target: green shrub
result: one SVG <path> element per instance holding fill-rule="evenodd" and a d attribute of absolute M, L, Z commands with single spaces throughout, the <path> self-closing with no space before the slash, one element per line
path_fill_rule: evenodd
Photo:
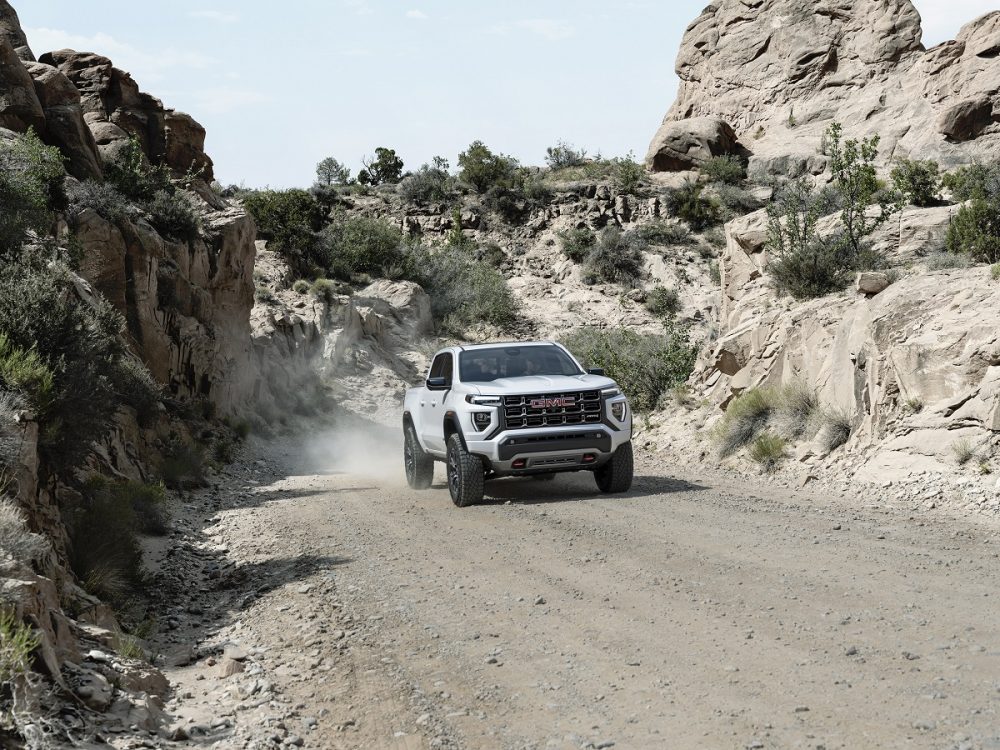
<path fill-rule="evenodd" d="M 338 292 L 338 287 L 333 281 L 323 278 L 318 278 L 309 289 L 310 293 L 318 300 L 327 305 L 332 305 Z"/>
<path fill-rule="evenodd" d="M 583 227 L 560 232 L 558 236 L 563 254 L 571 260 L 577 263 L 582 263 L 595 246 L 597 241 L 596 235 L 589 228 Z"/>
<path fill-rule="evenodd" d="M 773 390 L 757 388 L 748 391 L 736 397 L 728 404 L 723 418 L 715 430 L 713 436 L 718 445 L 721 457 L 726 457 L 732 455 L 751 442 L 766 429 L 775 409 Z"/>
<path fill-rule="evenodd" d="M 29 230 L 44 235 L 52 224 L 53 209 L 65 207 L 63 159 L 57 148 L 45 146 L 32 130 L 28 133 L 12 139 L 0 138 L 0 220 L 0 259 L 16 257 Z"/>
<path fill-rule="evenodd" d="M 517 304 L 504 276 L 491 266 L 478 262 L 472 254 L 460 248 L 447 248 L 438 252 L 431 252 L 423 248 L 412 248 L 409 252 L 409 266 L 414 269 L 411 277 L 423 286 L 430 296 L 434 317 L 443 329 L 460 335 L 471 326 L 485 323 L 501 329 L 508 329 L 516 322 Z"/>
<path fill-rule="evenodd" d="M 580 329 L 562 339 L 562 343 L 580 359 L 586 367 L 602 367 L 608 376 L 616 381 L 628 397 L 633 409 L 639 412 L 648 412 L 656 408 L 662 396 L 687 380 L 691 375 L 697 355 L 697 347 L 691 344 L 688 333 L 680 327 L 669 326 L 663 335 L 638 333 L 626 328 L 604 329 Z"/>
<path fill-rule="evenodd" d="M 507 254 L 500 245 L 494 242 L 488 242 L 485 244 L 476 246 L 471 250 L 476 261 L 486 264 L 494 268 L 500 268 L 507 260 Z"/>
<path fill-rule="evenodd" d="M 940 199 L 939 190 L 941 179 L 937 162 L 932 160 L 920 161 L 901 159 L 896 164 L 891 173 L 891 179 L 896 190 L 912 205 L 923 207 L 932 205 Z"/>
<path fill-rule="evenodd" d="M 967 439 L 962 439 L 953 443 L 951 447 L 952 452 L 955 457 L 956 462 L 959 466 L 963 466 L 973 459 L 977 457 L 978 453 L 976 447 Z"/>
<path fill-rule="evenodd" d="M 443 202 L 450 198 L 455 189 L 455 181 L 449 173 L 447 161 L 437 156 L 432 164 L 424 164 L 417 171 L 403 179 L 398 186 L 399 193 L 407 202 L 415 204 L 427 204 L 433 202 Z"/>
<path fill-rule="evenodd" d="M 973 264 L 972 258 L 968 255 L 945 252 L 932 252 L 926 258 L 925 263 L 928 271 L 959 269 L 971 267 Z"/>
<path fill-rule="evenodd" d="M 5 685 L 21 677 L 29 670 L 31 662 L 31 656 L 40 643 L 32 627 L 15 616 L 13 609 L 6 606 L 0 606 L 0 686 Z"/>
<path fill-rule="evenodd" d="M 992 281 L 1000 281 L 1000 263 L 994 263 L 990 269 L 990 276 Z"/>
<path fill-rule="evenodd" d="M 656 245 L 667 246 L 692 244 L 696 241 L 689 230 L 683 225 L 666 221 L 657 221 L 641 225 L 631 230 L 634 235 L 648 245 Z"/>
<path fill-rule="evenodd" d="M 123 355 L 119 361 L 118 367 L 111 370 L 109 376 L 114 390 L 121 402 L 135 409 L 139 423 L 145 426 L 150 424 L 158 412 L 162 394 L 162 387 L 156 381 L 143 362 L 134 356 Z"/>
<path fill-rule="evenodd" d="M 150 222 L 160 235 L 172 241 L 185 242 L 191 242 L 198 238 L 200 229 L 200 221 L 190 201 L 181 192 L 162 190 L 156 192 L 150 200 L 143 205 L 150 216 Z"/>
<path fill-rule="evenodd" d="M 853 423 L 851 417 L 846 411 L 838 409 L 826 409 L 821 411 L 819 417 L 821 425 L 817 435 L 817 441 L 823 451 L 829 452 L 845 444 L 849 439 L 853 431 Z"/>
<path fill-rule="evenodd" d="M 516 159 L 500 154 L 495 154 L 479 140 L 471 143 L 467 150 L 459 154 L 458 163 L 460 169 L 459 178 L 483 195 L 495 186 L 512 187 L 520 168 Z"/>
<path fill-rule="evenodd" d="M 821 412 L 819 400 L 815 393 L 800 383 L 793 383 L 771 392 L 774 407 L 773 418 L 774 427 L 780 436 L 793 440 L 812 436 L 819 429 L 818 418 Z"/>
<path fill-rule="evenodd" d="M 32 566 L 46 559 L 51 554 L 51 547 L 46 538 L 29 530 L 23 512 L 12 499 L 0 496 L 0 561 L 8 554 L 17 562 L 25 565 Z"/>
<path fill-rule="evenodd" d="M 739 157 L 731 155 L 711 157 L 699 170 L 702 176 L 706 177 L 709 182 L 736 185 L 742 183 L 747 177 L 745 162 Z"/>
<path fill-rule="evenodd" d="M 483 202 L 486 207 L 503 218 L 508 223 L 515 224 L 524 222 L 532 211 L 544 206 L 551 200 L 551 193 L 542 180 L 535 174 L 523 169 L 517 169 L 510 183 L 493 185 L 483 196 Z"/>
<path fill-rule="evenodd" d="M 263 283 L 258 283 L 255 287 L 254 298 L 256 302 L 267 304 L 277 302 L 277 298 L 271 289 Z"/>
<path fill-rule="evenodd" d="M 656 317 L 665 318 L 672 318 L 681 310 L 681 304 L 678 292 L 674 289 L 669 289 L 663 286 L 655 286 L 648 294 L 645 302 L 645 306 L 648 311 Z"/>
<path fill-rule="evenodd" d="M 38 413 L 43 414 L 49 406 L 53 397 L 54 375 L 35 349 L 25 350 L 14 346 L 6 334 L 0 331 L 0 388 L 21 393 L 26 396 Z"/>
<path fill-rule="evenodd" d="M 668 191 L 665 197 L 665 203 L 670 215 L 685 221 L 693 231 L 701 231 L 719 222 L 719 209 L 715 202 L 709 198 L 704 196 L 704 187 L 695 181 L 687 180 L 681 187 Z"/>
<path fill-rule="evenodd" d="M 376 276 L 386 275 L 386 269 L 399 264 L 403 258 L 403 236 L 401 231 L 378 219 L 363 217 L 352 217 L 332 222 L 322 233 L 322 242 L 325 259 L 324 267 L 339 278 L 350 279 L 353 274 L 365 274 Z"/>
<path fill-rule="evenodd" d="M 554 170 L 582 166 L 586 161 L 587 155 L 585 149 L 577 149 L 564 141 L 559 140 L 556 145 L 547 148 L 545 160 L 550 169 Z"/>
<path fill-rule="evenodd" d="M 40 448 L 47 467 L 56 470 L 74 465 L 90 451 L 91 444 L 107 433 L 117 408 L 115 381 L 122 369 L 125 350 L 120 336 L 125 322 L 104 299 L 100 297 L 90 303 L 79 300 L 75 293 L 72 279 L 63 266 L 51 263 L 45 255 L 24 253 L 19 263 L 0 267 L 0 332 L 6 335 L 10 347 L 26 351 L 33 350 L 53 375 L 53 383 L 48 406 L 40 417 Z"/>
<path fill-rule="evenodd" d="M 946 174 L 941 179 L 942 185 L 950 190 L 954 199 L 958 201 L 965 201 L 977 198 L 986 198 L 990 185 L 996 185 L 1000 180 L 1000 162 L 994 162 L 989 164 L 975 163 Z M 993 192 L 997 192 L 994 187 Z"/>
<path fill-rule="evenodd" d="M 144 152 L 141 142 L 134 137 L 120 146 L 112 158 L 106 160 L 104 166 L 104 174 L 106 181 L 115 187 L 125 197 L 136 202 L 144 202 L 152 200 L 156 193 L 162 191 L 173 191 L 168 170 L 162 165 L 151 165 Z"/>
<path fill-rule="evenodd" d="M 750 445 L 749 458 L 760 465 L 765 471 L 770 472 L 775 470 L 778 464 L 786 455 L 787 442 L 784 438 L 770 434 L 764 433 L 756 437 Z"/>
<path fill-rule="evenodd" d="M 638 237 L 630 233 L 625 233 L 614 227 L 606 227 L 597 237 L 597 242 L 586 258 L 584 265 L 584 282 L 589 283 L 605 282 L 633 288 L 644 275 L 642 251 L 646 246 Z"/>
<path fill-rule="evenodd" d="M 244 205 L 255 221 L 260 239 L 268 240 L 269 248 L 284 256 L 296 272 L 306 275 L 316 266 L 325 267 L 327 260 L 323 254 L 317 234 L 325 222 L 326 213 L 322 207 L 306 190 L 293 189 L 279 191 L 265 190 L 244 197 Z"/>
<path fill-rule="evenodd" d="M 67 189 L 68 203 L 67 216 L 70 222 L 75 224 L 83 212 L 88 209 L 92 209 L 109 222 L 116 223 L 133 218 L 136 214 L 136 207 L 109 182 L 98 182 L 90 180 L 71 183 Z"/>
<path fill-rule="evenodd" d="M 765 202 L 756 197 L 751 191 L 739 185 L 721 184 L 714 187 L 715 197 L 718 204 L 721 221 L 727 222 L 735 218 L 754 212 L 765 206 Z"/>
<path fill-rule="evenodd" d="M 197 445 L 191 444 L 175 436 L 169 441 L 160 465 L 160 476 L 163 482 L 168 488 L 182 490 L 202 486 L 205 480 L 205 457 L 203 449 Z"/>
<path fill-rule="evenodd" d="M 307 294 L 310 290 L 311 286 L 310 282 L 304 279 L 296 280 L 292 286 L 293 291 L 299 294 Z"/>
<path fill-rule="evenodd" d="M 998 191 L 995 196 L 983 197 L 975 197 L 961 207 L 950 223 L 946 238 L 946 247 L 952 253 L 965 255 L 977 262 L 995 263 L 1000 261 L 1000 183 L 998 183 Z"/>
<path fill-rule="evenodd" d="M 377 147 L 374 156 L 362 158 L 363 168 L 356 179 L 363 185 L 377 186 L 383 184 L 394 184 L 399 182 L 401 178 L 404 164 L 393 149 L 382 147 Z"/>
<path fill-rule="evenodd" d="M 721 285 L 721 269 L 719 263 L 716 261 L 712 261 L 709 266 L 709 277 L 712 283 L 716 285 Z"/>
<path fill-rule="evenodd" d="M 633 154 L 629 152 L 625 157 L 617 157 L 611 160 L 613 185 L 619 192 L 629 194 L 636 194 L 645 176 L 645 170 L 642 164 L 636 161 Z"/>

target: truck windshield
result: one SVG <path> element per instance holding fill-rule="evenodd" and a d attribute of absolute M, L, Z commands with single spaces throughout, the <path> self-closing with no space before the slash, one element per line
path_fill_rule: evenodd
<path fill-rule="evenodd" d="M 574 376 L 584 374 L 578 365 L 560 347 L 553 345 L 533 346 L 501 346 L 475 349 L 461 352 L 459 356 L 460 375 L 462 382 L 490 382 L 500 378 L 528 376 Z"/>

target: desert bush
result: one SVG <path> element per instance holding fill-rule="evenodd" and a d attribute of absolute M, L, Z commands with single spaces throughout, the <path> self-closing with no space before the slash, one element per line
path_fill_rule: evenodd
<path fill-rule="evenodd" d="M 0 330 L 0 387 L 8 391 L 15 391 L 26 397 L 37 412 L 43 413 L 51 403 L 54 381 L 54 375 L 35 349 L 25 350 L 14 346 L 7 335 Z"/>
<path fill-rule="evenodd" d="M 13 474 L 16 470 L 16 465 L 20 456 L 23 440 L 22 431 L 17 423 L 19 413 L 24 407 L 24 401 L 19 394 L 0 388 L 0 496 L 5 492 L 13 481 Z"/>
<path fill-rule="evenodd" d="M 713 435 L 722 457 L 730 456 L 752 441 L 765 430 L 775 409 L 773 392 L 767 389 L 756 388 L 739 395 L 728 404 L 724 416 Z"/>
<path fill-rule="evenodd" d="M 816 438 L 819 445 L 822 450 L 829 452 L 845 444 L 849 439 L 853 431 L 853 422 L 850 416 L 846 411 L 839 409 L 825 409 L 820 412 L 820 426 Z"/>
<path fill-rule="evenodd" d="M 969 255 L 944 252 L 933 252 L 926 256 L 925 264 L 928 270 L 932 271 L 958 269 L 967 268 L 973 266 L 973 259 Z"/>
<path fill-rule="evenodd" d="M 487 242 L 485 244 L 474 246 L 471 251 L 476 261 L 486 264 L 494 268 L 500 268 L 507 260 L 507 254 L 500 245 L 494 242 Z"/>
<path fill-rule="evenodd" d="M 323 278 L 318 278 L 309 288 L 309 292 L 318 300 L 327 305 L 332 304 L 338 292 L 338 287 L 333 281 Z"/>
<path fill-rule="evenodd" d="M 51 553 L 51 548 L 45 537 L 30 531 L 28 527 L 22 511 L 12 499 L 0 496 L 0 556 L 9 555 L 13 560 L 26 565 L 34 565 L 46 559 Z"/>
<path fill-rule="evenodd" d="M 200 221 L 191 203 L 182 193 L 174 191 L 159 190 L 143 206 L 150 216 L 150 222 L 160 235 L 170 240 L 181 242 L 190 242 L 198 238 L 200 229 Z"/>
<path fill-rule="evenodd" d="M 597 243 L 597 236 L 589 228 L 583 227 L 560 232 L 558 236 L 563 254 L 571 260 L 577 263 L 582 263 Z"/>
<path fill-rule="evenodd" d="M 819 400 L 815 393 L 800 383 L 792 383 L 772 392 L 774 407 L 772 422 L 778 435 L 792 440 L 804 437 L 811 437 L 819 427 L 817 420 L 820 410 Z"/>
<path fill-rule="evenodd" d="M 641 225 L 630 231 L 648 245 L 656 245 L 667 246 L 692 244 L 696 241 L 688 228 L 683 225 L 666 221 L 657 221 Z"/>
<path fill-rule="evenodd" d="M 267 304 L 270 303 L 275 303 L 277 299 L 274 293 L 266 284 L 259 283 L 255 287 L 254 296 L 255 302 Z"/>
<path fill-rule="evenodd" d="M 946 247 L 951 253 L 964 255 L 978 262 L 995 263 L 1000 261 L 1000 182 L 998 182 L 996 194 L 987 194 L 983 197 L 974 197 L 961 207 L 950 223 L 946 238 Z"/>
<path fill-rule="evenodd" d="M 311 286 L 310 282 L 304 279 L 299 279 L 294 282 L 292 286 L 292 290 L 299 294 L 306 294 L 310 291 Z"/>
<path fill-rule="evenodd" d="M 117 408 L 115 381 L 122 368 L 125 351 L 120 335 L 124 328 L 124 320 L 102 297 L 86 303 L 75 295 L 72 278 L 63 266 L 52 262 L 43 254 L 22 253 L 21 262 L 0 269 L 0 333 L 5 334 L 10 346 L 25 351 L 34 351 L 53 375 L 53 383 L 47 407 L 39 416 L 41 429 L 40 448 L 46 464 L 52 471 L 74 465 L 89 452 L 91 443 L 106 434 Z"/>
<path fill-rule="evenodd" d="M 681 304 L 678 292 L 674 289 L 669 289 L 663 286 L 655 286 L 648 294 L 645 303 L 645 307 L 652 315 L 663 318 L 671 318 L 675 316 L 681 308 Z"/>
<path fill-rule="evenodd" d="M 724 222 L 728 222 L 734 218 L 754 212 L 765 206 L 765 202 L 756 197 L 751 191 L 739 185 L 722 183 L 714 187 L 714 193 L 719 207 L 720 219 Z"/>
<path fill-rule="evenodd" d="M 483 202 L 486 207 L 503 218 L 508 223 L 515 224 L 524 222 L 532 211 L 546 205 L 551 199 L 551 192 L 538 175 L 524 169 L 517 169 L 510 183 L 493 185 L 483 196 Z"/>
<path fill-rule="evenodd" d="M 994 263 L 990 268 L 990 277 L 992 281 L 1000 281 L 1000 263 Z"/>
<path fill-rule="evenodd" d="M 608 376 L 616 381 L 628 397 L 633 409 L 639 412 L 647 412 L 655 409 L 663 396 L 690 378 L 697 354 L 697 347 L 691 344 L 687 330 L 677 326 L 668 326 L 664 334 L 641 334 L 626 328 L 603 329 L 589 328 L 579 329 L 562 339 L 562 343 L 580 359 L 586 367 L 602 367 Z"/>
<path fill-rule="evenodd" d="M 614 227 L 608 227 L 601 231 L 594 246 L 584 261 L 584 281 L 591 284 L 602 282 L 620 285 L 631 288 L 644 276 L 642 251 L 646 246 L 636 235 L 624 232 Z"/>
<path fill-rule="evenodd" d="M 959 466 L 963 466 L 973 459 L 977 457 L 978 453 L 976 447 L 967 439 L 962 439 L 955 442 L 951 445 L 951 450 L 955 458 L 956 462 Z"/>
<path fill-rule="evenodd" d="M 45 146 L 32 130 L 28 133 L 11 139 L 0 138 L 0 239 L 0 259 L 15 257 L 30 230 L 44 235 L 52 221 L 54 208 L 65 208 L 63 159 L 57 148 Z"/>
<path fill-rule="evenodd" d="M 104 168 L 105 179 L 127 198 L 136 202 L 144 202 L 152 200 L 156 192 L 173 190 L 168 169 L 162 165 L 150 165 L 139 140 L 134 137 L 120 146 L 113 156 L 105 161 Z"/>
<path fill-rule="evenodd" d="M 316 167 L 317 185 L 321 186 L 330 187 L 338 185 L 347 185 L 350 181 L 350 170 L 336 159 L 332 157 L 327 157 L 318 163 Z"/>
<path fill-rule="evenodd" d="M 120 401 L 136 410 L 138 422 L 144 426 L 150 424 L 158 412 L 162 394 L 162 389 L 143 362 L 136 357 L 125 354 L 120 358 L 119 365 L 108 373 L 113 388 Z"/>
<path fill-rule="evenodd" d="M 704 186 L 693 180 L 688 180 L 680 187 L 668 191 L 665 196 L 665 203 L 670 215 L 685 221 L 692 231 L 701 231 L 719 222 L 719 210 L 717 204 L 710 198 L 704 196 Z"/>
<path fill-rule="evenodd" d="M 901 159 L 896 164 L 891 173 L 891 179 L 896 190 L 912 205 L 923 207 L 932 205 L 940 199 L 939 192 L 941 181 L 938 163 L 932 160 L 921 161 L 917 160 Z"/>
<path fill-rule="evenodd" d="M 400 183 L 398 189 L 399 193 L 407 202 L 417 204 L 424 204 L 444 201 L 450 198 L 455 189 L 455 181 L 448 171 L 448 161 L 437 156 L 431 164 L 424 164 L 415 172 L 403 179 Z"/>
<path fill-rule="evenodd" d="M 990 185 L 996 185 L 1000 180 L 1000 162 L 994 162 L 987 164 L 975 163 L 945 174 L 941 179 L 941 184 L 951 191 L 953 198 L 958 201 L 966 201 L 976 198 L 985 198 L 990 189 Z M 995 186 L 992 192 L 996 192 Z"/>
<path fill-rule="evenodd" d="M 760 465 L 765 471 L 770 472 L 775 470 L 778 464 L 786 455 L 787 442 L 784 438 L 768 433 L 764 433 L 757 436 L 750 445 L 749 458 Z"/>
<path fill-rule="evenodd" d="M 572 145 L 560 140 L 556 145 L 547 148 L 545 160 L 547 165 L 554 170 L 581 166 L 587 161 L 587 154 L 585 149 L 576 149 Z"/>
<path fill-rule="evenodd" d="M 333 221 L 320 233 L 325 259 L 323 267 L 336 276 L 348 280 L 355 274 L 367 274 L 371 276 L 385 276 L 386 269 L 399 264 L 403 258 L 403 236 L 401 231 L 378 219 L 363 217 L 350 217 Z"/>
<path fill-rule="evenodd" d="M 32 653 L 39 645 L 39 640 L 31 626 L 17 618 L 12 608 L 5 606 L 0 606 L 0 685 L 5 685 L 25 674 L 30 666 Z"/>
<path fill-rule="evenodd" d="M 400 181 L 404 165 L 403 161 L 396 153 L 394 149 L 383 147 L 377 147 L 373 156 L 369 156 L 362 159 L 363 169 L 359 172 L 357 180 L 360 184 L 374 186 L 385 184 L 394 184 Z"/>
<path fill-rule="evenodd" d="M 109 182 L 100 182 L 89 180 L 71 183 L 67 188 L 68 205 L 67 216 L 70 222 L 75 224 L 84 210 L 91 209 L 110 222 L 115 223 L 133 218 L 136 214 L 137 210 L 133 204 Z"/>
<path fill-rule="evenodd" d="M 708 182 L 737 185 L 743 182 L 747 176 L 745 163 L 740 157 L 730 155 L 712 157 L 698 169 L 701 175 L 707 178 Z"/>
<path fill-rule="evenodd" d="M 611 160 L 612 167 L 611 171 L 613 185 L 620 193 L 635 194 L 641 186 L 646 174 L 643 165 L 636 161 L 633 154 L 629 152 L 625 157 L 617 157 Z"/>
<path fill-rule="evenodd" d="M 266 190 L 247 195 L 243 200 L 246 209 L 255 220 L 260 238 L 268 241 L 270 248 L 285 257 L 296 272 L 306 276 L 315 266 L 325 266 L 326 258 L 322 253 L 317 233 L 324 225 L 326 214 L 322 207 L 306 190 L 293 189 L 280 191 Z"/>
<path fill-rule="evenodd" d="M 478 192 L 484 194 L 495 186 L 508 187 L 513 183 L 520 168 L 516 159 L 502 154 L 495 154 L 484 144 L 477 139 L 465 151 L 459 154 L 458 163 L 460 169 L 459 178 Z"/>
<path fill-rule="evenodd" d="M 472 253 L 460 248 L 447 248 L 434 253 L 420 247 L 409 250 L 409 264 L 413 271 L 410 276 L 430 294 L 433 316 L 444 331 L 460 334 L 471 326 L 485 323 L 506 330 L 516 321 L 517 304 L 504 276 L 492 266 L 478 262 Z"/>
<path fill-rule="evenodd" d="M 202 486 L 205 480 L 205 459 L 204 450 L 198 445 L 188 443 L 176 436 L 169 440 L 159 467 L 160 477 L 167 488 L 182 490 Z"/>

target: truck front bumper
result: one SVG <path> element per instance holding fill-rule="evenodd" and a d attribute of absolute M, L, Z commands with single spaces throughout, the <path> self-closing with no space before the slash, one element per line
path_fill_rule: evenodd
<path fill-rule="evenodd" d="M 614 430 L 603 424 L 573 427 L 506 430 L 488 440 L 478 441 L 467 437 L 467 450 L 486 459 L 494 472 L 501 474 L 539 473 L 553 471 L 571 471 L 596 468 L 606 462 L 618 447 L 630 439 L 631 432 L 629 423 L 628 429 Z"/>

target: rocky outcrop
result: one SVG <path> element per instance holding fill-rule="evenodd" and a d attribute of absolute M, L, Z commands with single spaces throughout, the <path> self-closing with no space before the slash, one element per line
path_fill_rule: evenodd
<path fill-rule="evenodd" d="M 708 6 L 687 29 L 675 66 L 682 83 L 676 99 L 662 126 L 682 133 L 692 118 L 716 118 L 731 126 L 751 154 L 751 172 L 794 175 L 822 171 L 822 159 L 816 159 L 821 134 L 832 121 L 843 122 L 849 137 L 879 133 L 883 139 L 883 157 L 933 158 L 948 166 L 1000 155 L 1000 10 L 988 14 L 964 26 L 956 39 L 924 51 L 919 15 L 910 0 L 888 0 L 876 3 L 857 0 L 811 3 L 800 0 L 721 0 Z M 649 165 L 658 171 L 685 168 L 673 161 L 649 159 Z M 650 152 L 663 140 L 658 132 Z"/>
<path fill-rule="evenodd" d="M 739 146 L 736 133 L 728 123 L 716 117 L 696 117 L 679 121 L 665 120 L 654 137 L 645 160 L 647 166 L 654 171 L 684 171 L 698 167 L 713 157 L 740 154 L 743 149 Z"/>

